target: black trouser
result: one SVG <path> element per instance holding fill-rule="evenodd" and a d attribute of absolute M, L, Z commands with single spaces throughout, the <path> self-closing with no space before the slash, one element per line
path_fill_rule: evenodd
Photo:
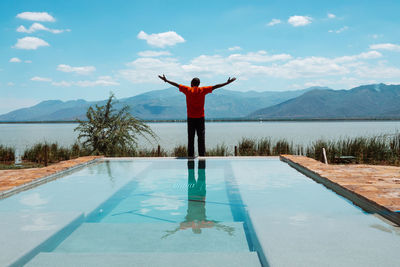
<path fill-rule="evenodd" d="M 200 118 L 187 118 L 188 140 L 188 157 L 194 157 L 194 140 L 195 134 L 197 131 L 198 143 L 198 150 L 199 156 L 205 156 L 205 122 L 204 117 Z"/>

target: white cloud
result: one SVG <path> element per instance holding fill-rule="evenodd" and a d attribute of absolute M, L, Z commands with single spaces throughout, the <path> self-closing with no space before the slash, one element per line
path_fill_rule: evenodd
<path fill-rule="evenodd" d="M 347 56 L 338 57 L 334 59 L 335 62 L 340 63 L 349 62 L 354 61 L 360 59 L 374 59 L 382 57 L 382 55 L 380 52 L 376 51 L 373 50 L 373 51 L 364 52 L 357 55 Z"/>
<path fill-rule="evenodd" d="M 30 79 L 31 81 L 46 82 L 51 82 L 52 80 L 53 79 L 43 77 L 35 76 Z"/>
<path fill-rule="evenodd" d="M 19 49 L 31 50 L 35 50 L 40 47 L 43 46 L 50 46 L 47 42 L 39 38 L 35 37 L 23 37 L 25 38 L 18 39 L 16 44 L 12 47 Z"/>
<path fill-rule="evenodd" d="M 337 76 L 357 77 L 360 79 L 367 77 L 361 72 L 369 73 L 373 70 L 377 70 L 385 77 L 395 77 L 400 69 L 387 67 L 384 62 L 378 70 L 375 60 L 383 56 L 377 51 L 374 50 L 358 54 L 331 58 L 314 56 L 302 58 L 295 58 L 288 54 L 270 54 L 265 51 L 252 52 L 241 54 L 232 54 L 228 56 L 216 55 L 201 55 L 192 59 L 186 63 L 181 62 L 175 58 L 139 58 L 127 64 L 127 68 L 119 71 L 119 76 L 134 83 L 160 83 L 156 75 L 164 73 L 168 76 L 174 79 L 187 80 L 194 76 L 201 76 L 207 78 L 214 78 L 220 76 L 234 76 L 238 77 L 242 80 L 253 78 L 263 79 L 268 78 L 291 79 L 298 79 L 311 78 L 319 80 Z"/>
<path fill-rule="evenodd" d="M 239 46 L 232 46 L 234 47 L 229 47 L 228 50 L 231 51 L 236 51 L 241 50 L 243 49 Z"/>
<path fill-rule="evenodd" d="M 57 70 L 64 72 L 70 73 L 71 72 L 82 75 L 88 75 L 95 71 L 97 69 L 93 66 L 87 66 L 73 67 L 69 65 L 64 64 L 60 64 L 57 66 Z"/>
<path fill-rule="evenodd" d="M 17 32 L 28 33 L 32 33 L 38 31 L 47 31 L 52 33 L 57 34 L 61 33 L 65 31 L 70 31 L 69 29 L 65 30 L 53 29 L 48 28 L 41 24 L 35 22 L 27 29 L 22 25 L 21 25 L 17 28 Z"/>
<path fill-rule="evenodd" d="M 275 18 L 271 20 L 267 25 L 268 26 L 273 26 L 281 23 L 281 20 L 279 19 L 275 19 Z"/>
<path fill-rule="evenodd" d="M 337 30 L 329 30 L 329 32 L 340 33 L 345 31 L 349 29 L 349 27 L 345 26 L 343 26 L 343 27 Z"/>
<path fill-rule="evenodd" d="M 188 64 L 181 65 L 184 72 L 189 73 L 200 73 L 207 76 L 219 75 L 223 75 L 224 73 L 229 72 L 234 74 L 238 74 L 235 69 L 235 66 L 241 62 L 230 62 L 229 59 L 219 55 L 201 55 L 191 60 Z"/>
<path fill-rule="evenodd" d="M 147 51 L 142 51 L 137 54 L 141 57 L 153 57 L 164 56 L 168 56 L 172 54 L 168 51 L 159 51 L 145 50 Z"/>
<path fill-rule="evenodd" d="M 370 38 L 377 39 L 383 37 L 383 35 L 381 34 L 372 34 L 368 36 L 372 37 Z"/>
<path fill-rule="evenodd" d="M 308 16 L 302 16 L 294 15 L 296 16 L 292 16 L 288 19 L 288 23 L 295 27 L 304 26 L 305 26 L 311 23 L 312 22 L 312 18 Z"/>
<path fill-rule="evenodd" d="M 162 48 L 168 46 L 173 46 L 179 43 L 185 42 L 184 38 L 175 32 L 174 31 L 170 31 L 161 33 L 153 34 L 148 34 L 143 31 L 140 31 L 138 35 L 137 34 L 138 39 L 146 40 L 146 41 L 149 45 Z"/>
<path fill-rule="evenodd" d="M 229 60 L 235 60 L 251 62 L 269 62 L 283 60 L 287 60 L 292 58 L 291 55 L 287 54 L 280 54 L 270 55 L 265 51 L 261 50 L 257 52 L 250 52 L 246 54 L 233 54 L 228 57 Z"/>
<path fill-rule="evenodd" d="M 338 63 L 333 59 L 322 57 L 316 57 L 312 56 L 312 57 L 301 58 L 297 58 L 290 61 L 280 66 L 275 67 L 270 70 L 270 75 L 276 77 L 291 79 L 303 77 L 316 77 L 320 76 L 341 75 L 345 74 L 349 71 L 345 66 Z"/>
<path fill-rule="evenodd" d="M 371 51 L 367 52 L 361 53 L 357 56 L 355 57 L 358 59 L 374 59 L 382 57 L 382 54 L 380 52 L 376 51 Z"/>
<path fill-rule="evenodd" d="M 14 63 L 20 63 L 21 61 L 19 58 L 15 57 L 14 57 L 10 59 L 9 62 Z"/>
<path fill-rule="evenodd" d="M 85 87 L 102 86 L 106 86 L 119 85 L 119 83 L 113 80 L 112 77 L 108 76 L 99 76 L 97 80 L 93 81 L 78 81 L 73 83 L 76 85 L 81 87 Z"/>
<path fill-rule="evenodd" d="M 329 32 L 333 33 L 337 33 L 338 34 L 349 29 L 349 27 L 347 26 L 343 26 L 343 27 L 337 30 L 329 30 Z"/>
<path fill-rule="evenodd" d="M 308 82 L 304 83 L 304 87 L 309 88 L 309 87 L 324 86 L 325 81 L 310 81 L 312 82 Z M 297 87 L 299 87 L 298 85 Z"/>
<path fill-rule="evenodd" d="M 14 57 L 10 59 L 9 62 L 14 63 L 19 63 L 23 61 L 17 57 Z M 32 61 L 30 60 L 25 60 L 24 63 L 32 63 Z"/>
<path fill-rule="evenodd" d="M 328 12 L 327 17 L 331 19 L 336 18 L 336 15 L 331 13 L 329 13 Z"/>
<path fill-rule="evenodd" d="M 120 84 L 114 80 L 111 76 L 100 76 L 96 80 L 92 80 L 72 81 L 68 81 L 52 82 L 52 86 L 65 87 L 76 86 L 81 87 L 85 87 L 104 86 L 115 86 Z"/>
<path fill-rule="evenodd" d="M 119 75 L 125 79 L 134 83 L 139 83 L 154 82 L 154 80 L 158 79 L 157 75 L 164 73 L 169 76 L 179 78 L 185 77 L 185 73 L 181 65 L 177 59 L 171 58 L 139 58 L 133 61 L 126 64 L 129 68 L 125 69 L 119 71 Z"/>
<path fill-rule="evenodd" d="M 385 50 L 387 50 L 399 52 L 400 50 L 400 45 L 389 43 L 382 43 L 380 44 L 376 44 L 370 45 L 370 49 Z"/>
<path fill-rule="evenodd" d="M 379 64 L 371 66 L 364 64 L 360 64 L 355 71 L 355 74 L 360 77 L 372 79 L 370 78 L 374 78 L 382 81 L 382 79 L 387 78 L 396 78 L 400 77 L 400 69 L 398 68 L 393 67 L 389 66 L 386 66 L 382 63 Z"/>
<path fill-rule="evenodd" d="M 52 82 L 53 87 L 54 86 L 63 87 L 68 87 L 72 85 L 72 83 L 64 81 L 59 81 L 61 82 Z"/>
<path fill-rule="evenodd" d="M 9 86 L 13 86 L 16 85 L 12 82 L 8 82 L 7 85 Z"/>
<path fill-rule="evenodd" d="M 46 12 L 24 12 L 22 13 L 18 13 L 16 17 L 21 19 L 35 21 L 50 22 L 54 22 L 55 20 L 55 18 Z"/>

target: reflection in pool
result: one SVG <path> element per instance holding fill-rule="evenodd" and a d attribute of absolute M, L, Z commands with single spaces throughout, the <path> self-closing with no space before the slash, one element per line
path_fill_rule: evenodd
<path fill-rule="evenodd" d="M 196 234 L 201 234 L 203 228 L 215 228 L 218 230 L 222 230 L 226 232 L 230 235 L 233 235 L 235 228 L 223 224 L 217 221 L 207 219 L 206 210 L 206 159 L 202 159 L 198 161 L 198 177 L 196 181 L 195 174 L 195 161 L 189 159 L 187 163 L 188 169 L 188 182 L 187 186 L 188 190 L 187 205 L 187 213 L 184 221 L 180 222 L 180 225 L 173 230 L 168 230 L 166 235 L 161 238 L 165 238 L 175 233 L 180 230 L 192 229 L 192 232 Z"/>

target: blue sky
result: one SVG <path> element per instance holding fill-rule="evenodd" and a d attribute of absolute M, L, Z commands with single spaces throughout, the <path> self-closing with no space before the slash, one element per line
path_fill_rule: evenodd
<path fill-rule="evenodd" d="M 238 80 L 227 88 L 239 91 L 277 91 L 303 89 L 312 86 L 326 86 L 336 89 L 348 89 L 362 84 L 383 83 L 400 84 L 400 1 L 390 1 L 214 1 L 106 1 L 72 0 L 66 1 L 2 0 L 0 7 L 0 114 L 51 99 L 69 100 L 74 99 L 98 100 L 107 98 L 111 90 L 118 98 L 127 97 L 155 89 L 163 89 L 168 87 L 155 76 L 162 73 L 176 82 L 187 84 L 193 76 L 200 77 L 203 86 L 223 82 L 230 76 L 235 76 Z"/>

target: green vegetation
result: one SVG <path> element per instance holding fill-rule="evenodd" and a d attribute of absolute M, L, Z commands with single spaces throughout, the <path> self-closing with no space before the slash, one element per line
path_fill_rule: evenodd
<path fill-rule="evenodd" d="M 118 111 L 112 107 L 115 103 L 113 94 L 111 94 L 105 105 L 101 106 L 95 105 L 95 108 L 89 107 L 86 114 L 87 121 L 79 121 L 80 125 L 74 129 L 79 132 L 78 140 L 81 141 L 84 148 L 89 150 L 91 154 L 110 156 L 130 156 L 136 154 L 137 142 L 138 134 L 149 140 L 147 136 L 155 139 L 156 136 L 149 126 L 132 116 L 129 112 L 129 106 L 125 106 Z"/>
<path fill-rule="evenodd" d="M 187 157 L 187 147 L 184 145 L 180 145 L 176 146 L 173 150 L 173 156 L 178 157 Z"/>
<path fill-rule="evenodd" d="M 26 162 L 24 162 L 20 164 L 4 164 L 0 163 L 0 170 L 5 170 L 18 169 L 35 168 L 39 168 L 44 166 L 44 165 L 36 163 Z"/>
<path fill-rule="evenodd" d="M 292 143 L 290 143 L 286 140 L 282 139 L 277 141 L 278 142 L 273 143 L 270 138 L 262 138 L 258 140 L 253 139 L 243 138 L 238 144 L 238 156 L 277 156 L 281 154 L 297 154 L 295 149 Z"/>
<path fill-rule="evenodd" d="M 224 144 L 220 144 L 222 145 L 218 145 L 214 148 L 212 148 L 208 150 L 206 150 L 206 156 L 229 156 L 229 151 L 228 147 Z"/>
<path fill-rule="evenodd" d="M 355 162 L 365 164 L 400 165 L 400 133 L 388 136 L 359 137 L 343 139 L 336 141 L 329 141 L 319 140 L 311 144 L 306 150 L 306 155 L 321 161 L 323 161 L 322 148 L 326 148 L 327 158 L 329 163 L 335 163 L 339 162 L 341 156 L 351 156 L 355 157 Z"/>
<path fill-rule="evenodd" d="M 256 140 L 247 138 L 242 138 L 238 145 L 238 155 L 243 156 L 253 156 L 257 155 L 257 147 Z"/>
<path fill-rule="evenodd" d="M 272 155 L 271 152 L 272 143 L 270 138 L 261 138 L 258 142 L 257 147 L 257 151 L 258 155 L 264 156 L 268 156 Z"/>
<path fill-rule="evenodd" d="M 5 164 L 9 163 L 13 163 L 15 160 L 15 150 L 14 148 L 1 145 L 0 146 L 0 163 Z"/>
<path fill-rule="evenodd" d="M 168 152 L 162 148 L 160 146 L 159 150 L 157 149 L 140 149 L 136 150 L 134 155 L 132 156 L 143 157 L 166 157 L 168 156 Z"/>
<path fill-rule="evenodd" d="M 26 162 L 36 163 L 46 165 L 50 163 L 55 163 L 61 161 L 79 157 L 82 156 L 86 156 L 91 153 L 76 143 L 69 147 L 64 147 L 60 146 L 56 143 L 48 144 L 50 143 L 38 143 L 33 146 L 25 150 L 21 159 Z"/>

